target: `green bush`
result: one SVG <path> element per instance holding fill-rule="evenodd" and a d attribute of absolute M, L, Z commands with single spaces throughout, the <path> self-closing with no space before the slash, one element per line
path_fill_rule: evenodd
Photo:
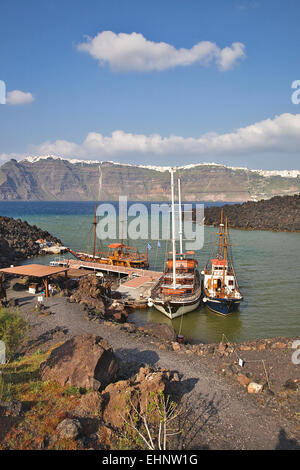
<path fill-rule="evenodd" d="M 86 393 L 86 390 L 84 388 L 80 387 L 79 388 L 74 386 L 69 386 L 63 393 L 63 395 L 67 396 L 71 396 L 74 395 L 79 397 L 80 396 Z"/>
<path fill-rule="evenodd" d="M 10 383 L 6 383 L 4 378 L 0 371 L 0 402 L 11 401 L 13 397 L 12 392 L 12 384 Z"/>
<path fill-rule="evenodd" d="M 20 314 L 16 311 L 11 311 L 5 308 L 0 308 L 0 340 L 4 341 L 6 348 L 6 356 L 7 360 L 11 359 L 15 353 L 21 342 L 24 338 L 28 330 L 28 326 L 27 322 L 23 320 Z"/>

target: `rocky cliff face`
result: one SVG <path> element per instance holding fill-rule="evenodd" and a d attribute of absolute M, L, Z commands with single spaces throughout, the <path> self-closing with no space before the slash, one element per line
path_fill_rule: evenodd
<path fill-rule="evenodd" d="M 300 195 L 293 195 L 295 196 L 274 197 L 268 200 L 262 200 L 258 202 L 249 201 L 242 204 L 228 205 L 223 206 L 224 217 L 228 217 L 229 227 L 238 229 L 257 230 L 285 231 L 292 232 L 296 232 L 300 231 Z M 217 226 L 220 222 L 221 207 L 210 207 L 205 209 L 205 224 Z"/>
<path fill-rule="evenodd" d="M 167 169 L 121 164 L 110 162 L 89 162 L 71 161 L 58 158 L 49 157 L 45 158 L 28 159 L 21 161 L 11 160 L 0 167 L 0 200 L 63 200 L 67 201 L 92 200 L 117 200 L 120 195 L 127 195 L 129 200 L 142 201 L 161 201 L 170 199 L 170 177 Z M 258 199 L 266 199 L 275 195 L 288 194 L 294 194 L 300 192 L 300 172 L 288 173 L 265 172 L 230 167 L 214 164 L 200 164 L 177 168 L 176 176 L 181 178 L 182 184 L 182 193 L 186 201 L 244 201 Z"/>
<path fill-rule="evenodd" d="M 0 267 L 5 267 L 11 264 L 17 263 L 24 259 L 40 254 L 41 249 L 38 243 L 35 243 L 36 240 L 42 239 L 54 244 L 61 244 L 61 241 L 46 231 L 44 231 L 35 226 L 31 226 L 25 221 L 17 220 L 7 217 L 0 217 Z"/>

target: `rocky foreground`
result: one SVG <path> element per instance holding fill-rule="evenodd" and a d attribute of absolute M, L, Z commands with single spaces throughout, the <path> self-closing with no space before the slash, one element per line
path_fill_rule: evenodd
<path fill-rule="evenodd" d="M 5 267 L 11 264 L 16 264 L 22 260 L 41 254 L 41 248 L 39 243 L 36 243 L 37 240 L 41 239 L 53 244 L 62 245 L 62 242 L 57 238 L 50 234 L 50 233 L 19 219 L 16 220 L 8 217 L 0 216 L 0 266 Z"/>
<path fill-rule="evenodd" d="M 72 303 L 78 303 L 83 306 L 85 310 L 88 314 L 89 318 L 99 318 L 108 320 L 112 320 L 119 323 L 125 323 L 128 317 L 128 310 L 120 300 L 114 299 L 112 297 L 109 280 L 102 282 L 93 274 L 91 274 L 83 278 L 82 278 L 73 290 L 68 300 Z"/>
<path fill-rule="evenodd" d="M 277 196 L 267 200 L 263 200 L 256 202 L 246 202 L 242 204 L 226 205 L 223 206 L 224 216 L 228 218 L 229 227 L 237 229 L 252 230 L 262 230 L 296 232 L 300 232 L 300 195 L 292 196 Z M 217 226 L 220 222 L 220 207 L 212 206 L 205 209 L 205 225 L 210 225 Z"/>
<path fill-rule="evenodd" d="M 169 448 L 203 449 L 299 449 L 300 442 L 299 425 L 299 352 L 294 338 L 273 338 L 237 344 L 230 342 L 215 344 L 179 344 L 170 326 L 164 329 L 158 324 L 139 327 L 132 323 L 106 314 L 107 305 L 94 304 L 100 297 L 99 287 L 89 281 L 89 289 L 84 300 L 70 302 L 70 298 L 58 295 L 45 300 L 45 310 L 35 311 L 35 298 L 20 291 L 8 290 L 8 298 L 19 298 L 18 307 L 23 317 L 30 325 L 30 331 L 18 361 L 7 366 L 5 374 L 13 380 L 13 400 L 0 406 L 0 449 L 121 449 L 138 448 L 142 444 L 129 424 L 131 419 L 141 422 L 136 413 L 145 411 L 145 399 L 152 410 L 157 408 L 152 399 L 170 395 L 177 405 L 180 421 L 178 430 L 184 431 L 175 442 L 169 443 Z M 83 299 L 82 285 L 77 297 Z"/>
<path fill-rule="evenodd" d="M 139 433 L 145 434 L 145 421 L 151 428 L 155 449 L 159 447 L 158 430 L 162 417 L 159 412 L 166 407 L 177 416 L 172 425 L 175 433 L 166 446 L 170 449 L 300 449 L 299 406 L 300 391 L 298 338 L 272 338 L 236 344 L 227 340 L 216 344 L 199 344 L 179 343 L 172 326 L 152 323 L 139 327 L 130 321 L 130 314 L 119 299 L 109 299 L 109 283 L 101 284 L 95 276 L 89 275 L 71 288 L 71 292 L 61 292 L 45 300 L 43 309 L 37 309 L 35 297 L 14 288 L 14 279 L 7 292 L 9 301 L 16 301 L 23 318 L 30 326 L 28 336 L 21 348 L 17 360 L 0 369 L 0 374 L 7 383 L 11 383 L 10 396 L 0 403 L 0 449 L 149 449 Z"/>
<path fill-rule="evenodd" d="M 105 339 L 93 334 L 82 334 L 72 338 L 44 353 L 39 352 L 18 361 L 19 381 L 22 385 L 14 388 L 14 400 L 0 403 L 0 450 L 25 449 L 132 449 L 149 448 L 140 437 L 139 433 L 144 434 L 147 440 L 147 433 L 143 423 L 145 418 L 152 434 L 154 449 L 163 444 L 163 431 L 161 440 L 155 433 L 162 417 L 160 405 L 165 404 L 171 413 L 178 405 L 174 402 L 167 404 L 167 396 L 176 394 L 176 388 L 180 381 L 179 376 L 165 369 L 157 369 L 149 366 L 141 367 L 133 374 L 128 374 L 116 356 L 111 346 Z M 28 364 L 32 368 L 36 379 L 28 383 L 24 376 L 28 370 Z M 11 374 L 11 365 L 2 371 L 4 378 Z"/>

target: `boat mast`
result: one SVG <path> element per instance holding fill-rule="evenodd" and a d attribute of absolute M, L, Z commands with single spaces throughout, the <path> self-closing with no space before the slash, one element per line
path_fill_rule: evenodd
<path fill-rule="evenodd" d="M 125 223 L 126 221 L 125 214 L 126 204 L 124 199 L 122 197 L 121 202 L 120 209 L 120 213 L 119 218 L 120 216 L 121 232 L 121 253 L 123 253 L 124 246 L 124 237 L 128 244 L 128 242 L 127 237 L 128 239 L 127 227 L 127 222 L 125 227 Z"/>
<path fill-rule="evenodd" d="M 227 218 L 226 216 L 225 227 L 224 240 L 223 263 L 224 261 L 223 268 L 223 290 L 225 287 L 225 275 L 226 267 L 225 265 L 227 257 Z"/>
<path fill-rule="evenodd" d="M 93 258 L 95 258 L 96 242 L 96 229 L 97 225 L 96 214 L 97 206 L 95 206 L 94 219 L 93 226 L 94 224 L 94 235 L 93 252 Z"/>
<path fill-rule="evenodd" d="M 174 169 L 172 168 L 170 169 L 171 177 L 171 185 L 172 205 L 172 244 L 173 264 L 173 289 L 176 289 L 176 252 L 175 231 L 175 217 L 174 198 L 175 200 L 174 193 Z"/>
<path fill-rule="evenodd" d="M 226 216 L 225 222 L 225 226 L 224 243 L 224 250 L 223 252 L 224 256 L 224 260 L 228 259 L 227 258 L 227 218 Z"/>
<path fill-rule="evenodd" d="M 179 228 L 180 246 L 180 253 L 182 256 L 183 252 L 183 239 L 182 234 L 183 236 L 182 229 L 182 213 L 181 194 L 181 181 L 182 180 L 178 179 L 178 191 L 179 209 Z"/>
<path fill-rule="evenodd" d="M 220 261 L 222 259 L 222 255 L 223 235 L 223 226 L 224 228 L 223 219 L 223 209 L 221 209 L 221 220 L 219 234 L 219 257 Z"/>
<path fill-rule="evenodd" d="M 123 246 L 124 242 L 123 244 L 124 236 L 124 207 L 122 202 L 121 211 L 121 215 L 120 213 L 121 221 L 121 225 L 122 223 L 121 228 L 122 226 L 121 231 L 121 243 Z"/>

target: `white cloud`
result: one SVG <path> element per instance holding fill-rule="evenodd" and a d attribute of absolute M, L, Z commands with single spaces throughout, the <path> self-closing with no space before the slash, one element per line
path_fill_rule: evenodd
<path fill-rule="evenodd" d="M 242 2 L 237 4 L 237 7 L 238 9 L 243 11 L 251 9 L 260 7 L 260 3 L 258 1 L 254 0 L 246 0 Z"/>
<path fill-rule="evenodd" d="M 220 49 L 214 42 L 206 41 L 202 41 L 196 44 L 190 49 L 181 48 L 177 49 L 173 46 L 164 42 L 156 42 L 147 40 L 142 34 L 134 32 L 130 34 L 122 33 L 117 34 L 111 31 L 104 31 L 92 38 L 88 37 L 85 41 L 77 46 L 77 50 L 88 52 L 91 56 L 99 61 L 101 65 L 108 63 L 113 69 L 142 71 L 159 70 L 163 70 L 177 66 L 186 66 L 197 63 L 203 66 L 207 66 L 215 60 L 220 70 L 225 71 L 231 68 L 238 60 L 246 57 L 245 52 L 245 45 L 239 42 L 235 42 L 230 46 Z"/>
<path fill-rule="evenodd" d="M 224 71 L 228 70 L 233 67 L 237 60 L 245 57 L 245 55 L 244 51 L 245 47 L 242 43 L 236 42 L 234 43 L 233 43 L 231 47 L 226 47 L 220 51 L 217 57 L 217 62 L 219 66 L 220 69 Z"/>
<path fill-rule="evenodd" d="M 4 153 L 0 154 L 0 161 L 4 163 L 5 162 L 11 159 L 19 160 L 26 157 L 26 154 L 14 153 Z"/>
<path fill-rule="evenodd" d="M 81 154 L 82 152 L 81 146 L 77 144 L 68 141 L 62 140 L 57 140 L 53 143 L 49 142 L 51 141 L 46 141 L 40 145 L 33 148 L 40 154 L 50 154 L 63 156 L 76 155 Z"/>
<path fill-rule="evenodd" d="M 140 156 L 155 155 L 159 157 L 176 156 L 182 157 L 197 156 L 212 157 L 216 155 L 240 155 L 271 152 L 299 153 L 300 143 L 300 114 L 295 114 L 284 113 L 272 119 L 267 119 L 225 134 L 210 133 L 204 134 L 197 138 L 172 135 L 164 137 L 158 134 L 147 135 L 130 133 L 119 130 L 114 131 L 109 137 L 96 132 L 90 132 L 81 144 L 63 140 L 52 142 L 47 141 L 38 146 L 32 147 L 32 153 L 36 155 L 43 155 L 48 154 L 85 159 L 94 159 L 103 160 L 107 158 L 136 155 Z"/>
<path fill-rule="evenodd" d="M 29 92 L 25 92 L 18 90 L 14 90 L 12 91 L 7 93 L 6 99 L 6 103 L 12 105 L 19 105 L 26 104 L 30 103 L 34 101 L 34 99 L 33 95 Z"/>

